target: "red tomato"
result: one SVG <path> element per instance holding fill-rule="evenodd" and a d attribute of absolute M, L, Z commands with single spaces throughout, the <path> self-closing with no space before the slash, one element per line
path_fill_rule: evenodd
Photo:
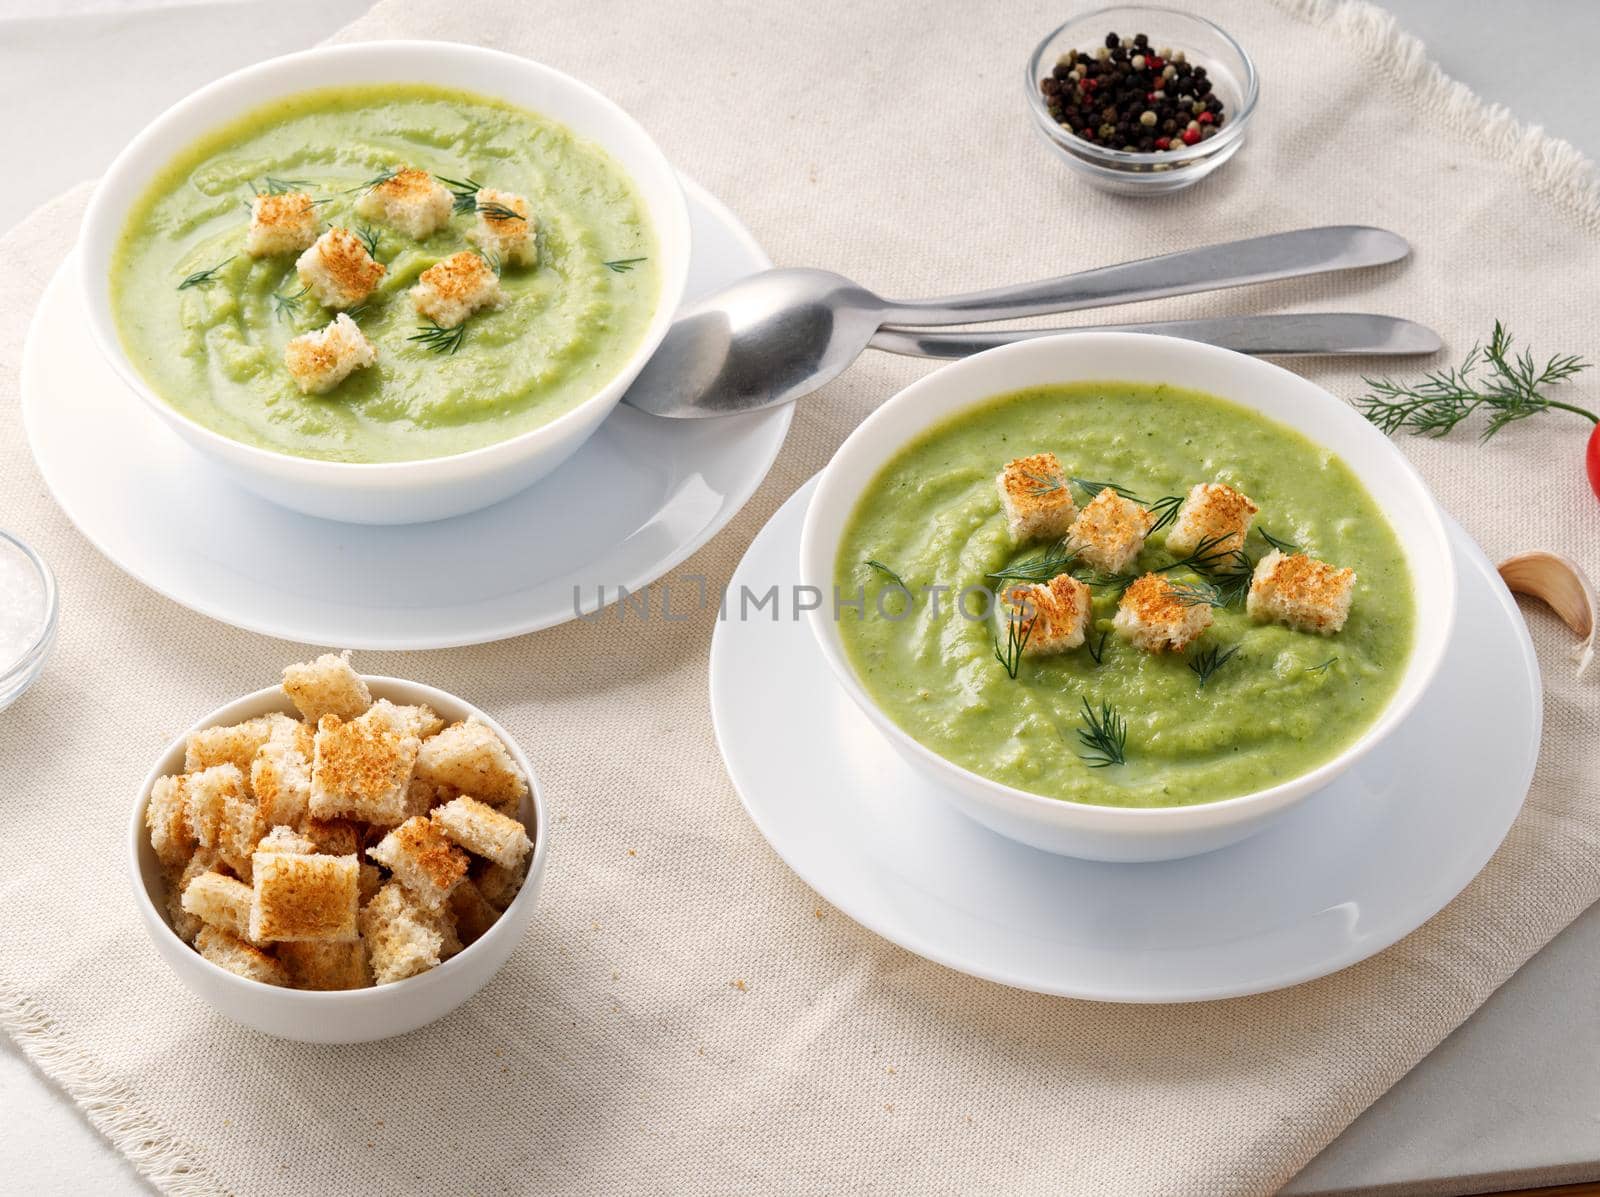
<path fill-rule="evenodd" d="M 1589 482 L 1596 497 L 1600 499 L 1600 423 L 1597 423 L 1588 439 L 1586 453 L 1586 468 Z"/>

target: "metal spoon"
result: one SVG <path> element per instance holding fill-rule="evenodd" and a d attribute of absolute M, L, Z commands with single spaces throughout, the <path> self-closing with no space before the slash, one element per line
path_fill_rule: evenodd
<path fill-rule="evenodd" d="M 1310 274 L 1384 264 L 1407 257 L 1409 244 L 1395 233 L 1362 226 L 1330 226 L 1265 236 L 1100 268 L 1045 281 L 934 300 L 889 301 L 836 273 L 812 269 L 777 269 L 756 274 L 696 302 L 676 320 L 623 400 L 652 414 L 675 417 L 721 416 L 785 403 L 816 389 L 846 370 L 883 324 L 948 325 L 1038 315 L 1205 291 Z"/>
<path fill-rule="evenodd" d="M 1062 333 L 1119 331 L 1163 335 L 1201 342 L 1255 356 L 1363 355 L 1390 356 L 1430 354 L 1441 349 L 1441 338 L 1431 329 L 1408 320 L 1384 315 L 1348 313 L 1298 313 L 1256 316 L 1238 316 L 1149 323 L 991 331 L 945 332 L 883 327 L 868 343 L 873 348 L 899 354 L 938 358 L 959 358 L 1004 344 Z"/>

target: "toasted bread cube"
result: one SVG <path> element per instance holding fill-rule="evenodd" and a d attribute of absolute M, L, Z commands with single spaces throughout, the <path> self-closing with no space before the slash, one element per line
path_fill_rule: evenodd
<path fill-rule="evenodd" d="M 451 801 L 433 811 L 432 819 L 449 838 L 464 849 L 510 869 L 518 868 L 533 847 L 523 824 L 470 797 L 462 796 Z"/>
<path fill-rule="evenodd" d="M 269 985 L 284 986 L 288 984 L 288 973 L 276 959 L 247 942 L 215 925 L 205 924 L 195 937 L 194 945 L 205 959 L 239 976 Z"/>
<path fill-rule="evenodd" d="M 497 275 L 485 259 L 477 253 L 461 251 L 423 271 L 409 293 L 418 313 L 442 328 L 454 328 L 480 309 L 498 306 L 504 298 Z"/>
<path fill-rule="evenodd" d="M 245 251 L 251 258 L 301 252 L 317 240 L 319 224 L 315 206 L 310 195 L 302 192 L 289 192 L 278 194 L 257 194 L 251 204 L 251 219 L 245 242 Z"/>
<path fill-rule="evenodd" d="M 311 785 L 311 762 L 301 749 L 303 743 L 298 722 L 290 722 L 288 727 L 275 732 L 258 750 L 250 766 L 251 787 L 266 826 L 294 827 L 306 816 Z"/>
<path fill-rule="evenodd" d="M 290 826 L 280 825 L 274 827 L 257 842 L 256 852 L 278 852 L 303 855 L 316 854 L 321 850 L 315 841 Z"/>
<path fill-rule="evenodd" d="M 152 787 L 145 811 L 145 823 L 150 835 L 151 845 L 163 865 L 180 868 L 190 859 L 197 842 L 188 818 L 188 777 L 181 775 L 160 777 Z"/>
<path fill-rule="evenodd" d="M 288 341 L 284 350 L 284 363 L 302 394 L 324 394 L 332 390 L 358 369 L 373 365 L 377 359 L 376 348 L 349 316 L 341 312 L 323 329 L 305 333 Z"/>
<path fill-rule="evenodd" d="M 355 212 L 366 219 L 382 221 L 416 240 L 423 240 L 449 222 L 454 206 L 452 193 L 426 172 L 409 167 L 397 171 L 368 189 L 355 203 Z"/>
<path fill-rule="evenodd" d="M 445 833 L 429 819 L 418 816 L 409 819 L 388 833 L 378 845 L 368 849 L 368 856 L 391 870 L 395 878 L 407 887 L 421 904 L 431 909 L 439 909 L 447 899 L 451 890 L 466 873 L 469 863 L 467 856 L 453 845 Z"/>
<path fill-rule="evenodd" d="M 1148 573 L 1133 582 L 1124 593 L 1113 621 L 1114 630 L 1138 647 L 1150 652 L 1181 651 L 1201 635 L 1214 622 L 1211 608 L 1207 603 L 1188 601 L 1164 574 Z"/>
<path fill-rule="evenodd" d="M 380 985 L 398 981 L 433 968 L 441 962 L 447 923 L 443 913 L 424 908 L 400 882 L 392 881 L 384 885 L 360 913 L 360 928 L 375 982 Z"/>
<path fill-rule="evenodd" d="M 1083 645 L 1091 614 L 1091 594 L 1087 585 L 1068 574 L 1060 574 L 1045 584 L 1019 585 L 1007 589 L 998 616 L 1003 621 L 1014 620 L 1019 624 L 1018 635 L 1024 637 L 1022 651 L 1025 656 L 1040 656 L 1062 652 Z M 1010 635 L 1006 623 L 1002 622 L 1002 632 Z"/>
<path fill-rule="evenodd" d="M 215 871 L 208 871 L 190 881 L 181 897 L 182 908 L 205 923 L 218 927 L 241 939 L 248 939 L 252 892 L 251 887 L 238 880 Z"/>
<path fill-rule="evenodd" d="M 376 865 L 363 861 L 360 867 L 359 884 L 359 899 L 362 906 L 366 905 L 376 894 L 384 883 L 384 877 L 382 872 Z"/>
<path fill-rule="evenodd" d="M 476 223 L 466 236 L 487 255 L 505 264 L 531 266 L 537 263 L 537 224 L 530 214 L 528 202 L 523 196 L 508 192 L 485 188 L 478 191 L 475 199 Z"/>
<path fill-rule="evenodd" d="M 291 987 L 305 990 L 330 991 L 362 988 L 371 984 L 365 945 L 358 939 L 343 941 L 318 940 L 285 942 L 275 946 L 276 955 L 287 971 Z"/>
<path fill-rule="evenodd" d="M 444 728 L 445 722 L 427 704 L 409 705 L 397 705 L 386 699 L 377 699 L 363 716 L 368 722 L 380 722 L 398 734 L 415 736 L 420 739 L 427 739 Z"/>
<path fill-rule="evenodd" d="M 393 826 L 404 820 L 407 791 L 421 743 L 416 737 L 396 734 L 381 722 L 345 721 L 332 714 L 321 717 L 316 735 L 309 809 L 313 818 L 324 819 L 347 816 L 382 826 Z"/>
<path fill-rule="evenodd" d="M 348 650 L 341 654 L 325 654 L 308 663 L 291 665 L 283 670 L 283 689 L 308 724 L 315 725 L 325 714 L 334 714 L 347 721 L 355 719 L 372 705 L 372 696 L 365 682 L 349 664 L 350 654 Z"/>
<path fill-rule="evenodd" d="M 1061 538 L 1067 534 L 1077 514 L 1070 481 L 1055 453 L 1045 452 L 1013 460 L 1006 465 L 996 479 L 1002 507 L 1012 539 L 1018 543 L 1035 538 Z"/>
<path fill-rule="evenodd" d="M 1223 483 L 1208 483 L 1194 485 L 1177 512 L 1165 543 L 1168 551 L 1181 556 L 1193 554 L 1205 544 L 1207 557 L 1220 558 L 1243 548 L 1254 518 L 1260 508 L 1248 497 Z"/>
<path fill-rule="evenodd" d="M 279 729 L 293 725 L 293 721 L 281 713 L 248 720 L 236 725 L 203 729 L 190 734 L 186 745 L 185 772 L 193 773 L 224 763 L 235 765 L 243 775 L 249 776 L 254 756 L 263 744 Z"/>
<path fill-rule="evenodd" d="M 470 945 L 483 935 L 499 917 L 499 912 L 487 900 L 474 881 L 469 878 L 465 878 L 452 890 L 449 901 L 457 932 L 464 945 Z"/>
<path fill-rule="evenodd" d="M 362 844 L 361 830 L 357 824 L 345 819 L 330 819 L 326 820 L 308 817 L 301 825 L 301 834 L 315 845 L 315 851 L 322 854 L 339 856 L 359 854 Z"/>
<path fill-rule="evenodd" d="M 182 870 L 171 868 L 164 870 L 167 885 L 165 907 L 169 922 L 176 934 L 187 943 L 192 943 L 202 924 L 198 917 L 183 908 L 182 899 L 187 887 L 196 878 L 216 868 L 221 861 L 214 849 L 197 849 Z"/>
<path fill-rule="evenodd" d="M 470 878 L 488 903 L 498 911 L 504 911 L 516 897 L 525 879 L 525 867 L 510 869 L 489 861 L 481 861 L 470 872 Z"/>
<path fill-rule="evenodd" d="M 520 799 L 528 794 L 528 785 L 520 769 L 505 746 L 487 724 L 475 718 L 448 727 L 422 743 L 417 759 L 416 776 L 435 785 L 452 786 L 460 793 L 473 795 L 485 804 L 496 805 L 511 799 Z"/>
<path fill-rule="evenodd" d="M 200 846 L 217 850 L 226 864 L 242 877 L 249 877 L 250 855 L 266 829 L 254 799 L 249 795 L 242 772 L 234 764 L 220 764 L 189 775 L 187 813 L 189 824 Z"/>
<path fill-rule="evenodd" d="M 1067 548 L 1091 565 L 1112 573 L 1124 572 L 1136 560 L 1155 521 L 1155 517 L 1138 503 L 1108 487 L 1103 489 L 1080 512 L 1067 534 Z"/>
<path fill-rule="evenodd" d="M 360 304 L 371 295 L 388 271 L 371 257 L 364 242 L 347 228 L 335 226 L 323 233 L 296 261 L 296 272 L 302 284 L 323 307 L 331 309 L 348 309 Z"/>
<path fill-rule="evenodd" d="M 1247 613 L 1258 622 L 1275 621 L 1301 631 L 1332 635 L 1343 628 L 1350 610 L 1357 573 L 1353 569 L 1336 567 L 1303 554 L 1285 555 L 1274 548 L 1256 566 L 1247 599 Z"/>
<path fill-rule="evenodd" d="M 256 854 L 253 861 L 252 900 L 249 924 L 249 938 L 256 941 L 340 940 L 356 937 L 359 885 L 359 862 L 357 857 L 273 852 Z"/>

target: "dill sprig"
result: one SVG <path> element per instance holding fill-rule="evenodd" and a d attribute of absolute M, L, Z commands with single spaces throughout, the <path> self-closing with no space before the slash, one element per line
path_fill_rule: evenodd
<path fill-rule="evenodd" d="M 417 327 L 417 332 L 406 339 L 420 344 L 430 351 L 444 355 L 453 355 L 460 347 L 466 335 L 466 324 L 461 324 L 447 328 L 430 321 L 428 325 Z"/>
<path fill-rule="evenodd" d="M 1256 530 L 1270 547 L 1286 554 L 1293 554 L 1298 552 L 1300 548 L 1298 544 L 1276 537 L 1264 528 L 1258 526 Z"/>
<path fill-rule="evenodd" d="M 1110 634 L 1109 630 L 1102 632 L 1098 644 L 1090 644 L 1089 651 L 1091 657 L 1097 666 L 1103 663 L 1104 652 Z"/>
<path fill-rule="evenodd" d="M 1312 666 L 1306 667 L 1305 672 L 1310 673 L 1323 673 L 1333 665 L 1340 659 L 1338 656 L 1333 656 L 1324 661 Z"/>
<path fill-rule="evenodd" d="M 1600 424 L 1600 416 L 1584 408 L 1551 399 L 1542 392 L 1590 367 L 1590 363 L 1575 355 L 1555 355 L 1538 367 L 1530 350 L 1512 353 L 1513 337 L 1497 319 L 1487 346 L 1475 344 L 1459 365 L 1427 373 L 1419 382 L 1401 382 L 1388 377 L 1362 379 L 1371 390 L 1354 401 L 1359 412 L 1388 435 L 1405 430 L 1415 435 L 1442 437 L 1481 410 L 1490 417 L 1479 438 L 1486 440 L 1509 424 L 1552 409 L 1567 411 Z"/>
<path fill-rule="evenodd" d="M 1121 497 L 1136 502 L 1142 502 L 1134 492 L 1118 484 L 1112 482 L 1092 480 L 1074 476 L 1070 480 L 1071 484 L 1082 492 L 1086 498 L 1092 499 L 1104 490 L 1108 488 Z"/>
<path fill-rule="evenodd" d="M 503 222 L 508 221 L 523 221 L 527 219 L 519 212 L 507 205 L 498 203 L 477 203 L 475 211 L 493 221 Z"/>
<path fill-rule="evenodd" d="M 903 589 L 910 591 L 901 576 L 895 570 L 878 560 L 868 558 L 863 564 L 882 575 Z"/>
<path fill-rule="evenodd" d="M 615 273 L 626 273 L 632 270 L 634 266 L 641 262 L 648 260 L 646 256 L 613 260 L 604 262 L 601 264 Z"/>
<path fill-rule="evenodd" d="M 1169 587 L 1175 601 L 1184 606 L 1205 606 L 1220 608 L 1226 605 L 1223 593 L 1217 584 L 1207 579 L 1193 582 L 1169 582 Z"/>
<path fill-rule="evenodd" d="M 253 186 L 255 195 L 279 195 L 308 190 L 313 186 L 309 181 L 297 179 L 282 179 L 271 176 L 265 176 L 260 186 Z"/>
<path fill-rule="evenodd" d="M 1063 573 L 1071 572 L 1077 558 L 1077 553 L 1064 547 L 1044 551 L 1013 565 L 987 575 L 989 579 L 996 581 L 1047 582 Z"/>
<path fill-rule="evenodd" d="M 1226 651 L 1222 651 L 1218 646 L 1196 654 L 1188 661 L 1188 667 L 1199 678 L 1199 687 L 1203 689 L 1209 679 L 1231 659 L 1238 653 L 1240 647 L 1236 645 Z"/>
<path fill-rule="evenodd" d="M 309 286 L 305 286 L 300 290 L 291 294 L 285 294 L 274 292 L 271 297 L 275 315 L 277 319 L 286 321 L 299 312 L 303 299 L 309 292 Z"/>
<path fill-rule="evenodd" d="M 1015 680 L 1019 672 L 1023 651 L 1033 631 L 1035 618 L 1030 616 L 1023 617 L 1014 611 L 1006 615 L 1007 634 L 1005 646 L 1000 645 L 998 633 L 993 634 L 995 656 L 1011 679 Z"/>
<path fill-rule="evenodd" d="M 369 256 L 376 260 L 379 246 L 381 242 L 381 231 L 365 224 L 359 224 L 355 231 L 358 238 L 363 244 Z"/>
<path fill-rule="evenodd" d="M 1125 752 L 1127 733 L 1126 722 L 1111 704 L 1103 701 L 1098 713 L 1085 696 L 1082 700 L 1082 719 L 1084 726 L 1077 731 L 1080 743 L 1090 751 L 1076 754 L 1092 769 L 1125 764 Z"/>
<path fill-rule="evenodd" d="M 472 212 L 477 206 L 477 194 L 484 186 L 473 178 L 456 179 L 435 175 L 435 179 L 449 190 L 453 197 L 453 210 L 457 215 Z"/>
<path fill-rule="evenodd" d="M 1140 505 L 1157 518 L 1147 531 L 1148 536 L 1170 524 L 1184 501 L 1184 496 L 1166 496 L 1152 500 L 1145 499 L 1132 490 L 1114 482 L 1102 481 L 1073 477 L 1070 482 L 1081 491 L 1085 497 L 1091 500 L 1104 490 L 1109 489 L 1119 496 Z"/>
<path fill-rule="evenodd" d="M 1185 500 L 1185 496 L 1165 496 L 1150 502 L 1141 504 L 1149 511 L 1157 516 L 1156 521 L 1152 524 L 1148 534 L 1161 530 L 1173 521 Z"/>
<path fill-rule="evenodd" d="M 1190 553 L 1163 566 L 1157 567 L 1156 572 L 1166 572 L 1187 567 L 1201 573 L 1214 569 L 1222 563 L 1240 554 L 1240 550 L 1226 550 L 1219 547 L 1230 538 L 1230 533 L 1202 538 Z"/>
<path fill-rule="evenodd" d="M 346 189 L 345 194 L 368 191 L 389 181 L 400 173 L 401 167 L 389 167 L 378 174 L 353 187 Z"/>
<path fill-rule="evenodd" d="M 232 261 L 238 255 L 231 255 L 209 268 L 193 272 L 184 278 L 177 286 L 177 290 L 181 291 L 187 289 L 208 286 L 217 280 L 216 276 L 223 266 Z"/>

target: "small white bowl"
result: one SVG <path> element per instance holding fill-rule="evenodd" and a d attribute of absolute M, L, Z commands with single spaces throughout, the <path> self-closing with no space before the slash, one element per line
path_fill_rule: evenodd
<path fill-rule="evenodd" d="M 1129 333 L 1084 333 L 1032 340 L 994 349 L 940 368 L 887 401 L 853 432 L 826 467 L 806 515 L 800 546 L 800 582 L 830 592 L 842 533 L 865 488 L 894 455 L 929 428 L 989 398 L 1033 386 L 1102 380 L 1174 385 L 1220 396 L 1285 424 L 1342 458 L 1368 490 L 1392 524 L 1409 566 L 1417 610 L 1415 644 L 1396 692 L 1370 727 L 1332 760 L 1277 785 L 1235 798 L 1183 807 L 1131 808 L 1090 805 L 1041 796 L 988 779 L 947 760 L 906 733 L 866 692 L 850 663 L 828 603 L 808 612 L 820 649 L 842 686 L 895 748 L 964 813 L 1001 834 L 1046 851 L 1101 861 L 1151 861 L 1195 855 L 1241 841 L 1340 775 L 1384 740 L 1414 707 L 1439 668 L 1454 625 L 1456 598 L 1455 565 L 1441 515 L 1420 477 L 1389 440 L 1343 402 L 1303 378 L 1260 360 L 1191 341 Z"/>
<path fill-rule="evenodd" d="M 683 296 L 692 244 L 686 202 L 677 175 L 653 140 L 629 115 L 594 89 L 556 70 L 511 54 L 451 42 L 393 41 L 323 48 L 273 59 L 222 78 L 176 103 L 128 144 L 102 179 L 84 217 L 79 262 L 90 326 L 101 351 L 132 392 L 168 425 L 240 485 L 282 506 L 327 519 L 370 524 L 406 524 L 446 518 L 486 507 L 523 489 L 560 465 L 598 428 L 658 346 Z M 605 149 L 631 178 L 655 230 L 661 290 L 654 315 L 638 347 L 614 377 L 585 402 L 551 422 L 495 444 L 460 454 L 405 462 L 358 464 L 305 458 L 250 446 L 217 433 L 177 411 L 152 389 L 124 352 L 111 305 L 113 254 L 132 208 L 167 163 L 208 132 L 275 99 L 320 87 L 376 83 L 432 84 L 499 98 L 559 122 Z"/>
<path fill-rule="evenodd" d="M 37 551 L 14 534 L 0 528 L 0 554 L 22 569 L 33 581 L 32 593 L 17 609 L 27 611 L 36 622 L 37 630 L 30 642 L 15 654 L 7 653 L 0 661 L 0 712 L 10 706 L 30 688 L 42 672 L 55 643 L 59 612 L 59 595 L 53 574 Z M 15 595 L 0 594 L 0 605 L 15 602 Z"/>
<path fill-rule="evenodd" d="M 143 781 L 129 827 L 130 868 L 136 904 L 155 947 L 183 985 L 227 1018 L 281 1038 L 313 1043 L 356 1043 L 408 1033 L 448 1014 L 491 980 L 523 938 L 538 899 L 548 851 L 550 820 L 540 786 L 529 760 L 507 731 L 483 712 L 451 694 L 426 685 L 388 677 L 366 677 L 372 696 L 403 704 L 426 703 L 449 722 L 477 716 L 497 733 L 529 780 L 530 792 L 520 814 L 535 844 L 523 886 L 506 910 L 482 937 L 432 970 L 398 982 L 356 990 L 322 992 L 282 988 L 243 978 L 211 963 L 178 937 L 164 916 L 166 887 L 144 820 L 151 789 L 160 777 L 182 771 L 187 737 L 195 730 L 236 723 L 275 711 L 296 715 L 281 687 L 259 690 L 208 714 L 168 746 Z"/>

